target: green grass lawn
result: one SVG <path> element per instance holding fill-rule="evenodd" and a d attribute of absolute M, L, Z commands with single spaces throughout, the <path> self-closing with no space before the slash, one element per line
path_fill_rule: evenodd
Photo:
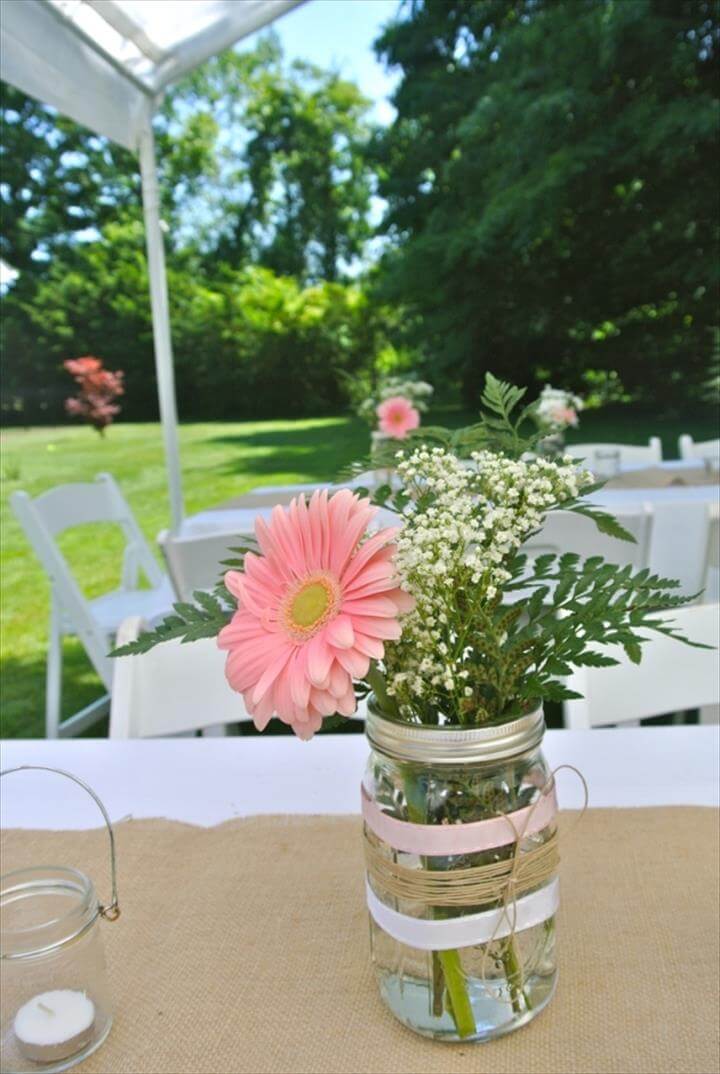
<path fill-rule="evenodd" d="M 11 429 L 2 433 L 0 517 L 2 585 L 0 607 L 0 732 L 3 737 L 38 737 L 44 734 L 44 678 L 48 607 L 48 583 L 10 509 L 8 496 L 19 488 L 33 496 L 64 482 L 91 480 L 97 472 L 110 471 L 118 481 L 152 547 L 158 532 L 168 524 L 168 505 L 160 427 L 156 424 L 117 424 L 104 439 L 87 427 Z M 236 496 L 257 485 L 331 480 L 343 466 L 367 452 L 367 428 L 349 417 L 311 420 L 246 423 L 183 424 L 180 434 L 186 510 L 189 514 Z M 675 457 L 678 434 L 688 431 L 699 440 L 716 435 L 711 417 L 663 423 L 626 410 L 587 413 L 576 439 L 645 442 L 652 433 L 662 434 L 666 458 Z M 115 586 L 119 580 L 121 539 L 113 527 L 95 526 L 68 532 L 61 540 L 62 550 L 82 580 L 87 595 L 93 597 Z M 69 715 L 103 692 L 79 644 L 70 638 L 65 642 L 64 715 Z M 434 413 L 431 421 L 456 425 L 474 418 L 457 410 Z M 91 736 L 102 732 L 102 725 L 87 731 Z"/>

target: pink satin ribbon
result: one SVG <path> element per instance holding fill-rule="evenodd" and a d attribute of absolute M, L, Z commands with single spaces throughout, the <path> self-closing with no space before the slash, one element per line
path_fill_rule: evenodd
<path fill-rule="evenodd" d="M 497 817 L 481 821 L 457 824 L 425 825 L 408 822 L 391 817 L 380 809 L 362 785 L 362 813 L 365 823 L 381 839 L 396 850 L 428 856 L 447 856 L 478 852 L 515 842 L 517 836 L 529 835 L 542 830 L 552 821 L 557 812 L 557 801 L 554 787 L 531 806 Z"/>

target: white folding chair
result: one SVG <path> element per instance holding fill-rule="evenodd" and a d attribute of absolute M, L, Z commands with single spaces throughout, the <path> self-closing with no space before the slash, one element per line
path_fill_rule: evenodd
<path fill-rule="evenodd" d="M 542 529 L 522 546 L 521 551 L 534 558 L 547 553 L 560 554 L 568 552 L 579 554 L 583 559 L 598 555 L 610 562 L 623 566 L 629 564 L 639 570 L 647 566 L 652 526 L 652 508 L 647 504 L 640 503 L 613 509 L 612 513 L 618 520 L 635 538 L 635 543 L 621 540 L 601 533 L 590 518 L 570 511 L 558 510 L 548 514 Z"/>
<path fill-rule="evenodd" d="M 242 696 L 231 689 L 226 680 L 224 670 L 226 654 L 218 648 L 214 637 L 184 644 L 176 640 L 168 641 L 141 655 L 113 658 L 114 672 L 110 717 L 109 738 L 138 738 L 159 736 L 182 735 L 199 730 L 204 734 L 224 733 L 224 725 L 250 720 Z M 140 617 L 130 617 L 121 624 L 117 637 L 118 646 L 137 640 L 145 625 Z"/>
<path fill-rule="evenodd" d="M 616 457 L 620 467 L 639 465 L 647 465 L 662 462 L 662 443 L 659 437 L 654 436 L 649 439 L 648 445 L 632 445 L 617 443 L 599 443 L 569 444 L 564 451 L 576 459 L 583 460 L 590 470 L 603 470 L 608 455 L 612 453 Z"/>
<path fill-rule="evenodd" d="M 169 580 L 160 569 L 117 484 L 110 474 L 98 474 L 94 482 L 61 485 L 33 499 L 26 492 L 18 491 L 11 496 L 11 505 L 50 580 L 51 588 L 51 606 L 46 674 L 46 733 L 48 738 L 73 736 L 107 713 L 109 702 L 107 694 L 61 722 L 62 676 L 62 641 L 64 636 L 76 635 L 82 642 L 89 658 L 109 692 L 112 680 L 112 663 L 107 655 L 119 625 L 129 614 L 139 614 L 150 621 L 169 611 L 175 598 Z M 58 534 L 71 527 L 98 522 L 115 523 L 124 532 L 125 544 L 120 588 L 92 600 L 85 598 L 55 540 Z M 140 573 L 144 574 L 152 588 L 137 589 Z"/>
<path fill-rule="evenodd" d="M 709 459 L 720 459 L 720 439 L 716 439 L 697 442 L 688 434 L 684 434 L 679 437 L 678 444 L 680 458 L 688 460 L 696 459 L 702 461 Z"/>
<path fill-rule="evenodd" d="M 699 708 L 702 723 L 717 722 L 720 700 L 720 667 L 717 648 L 720 642 L 720 606 L 716 604 L 698 604 L 658 613 L 658 618 L 670 621 L 690 640 L 713 646 L 713 649 L 699 649 L 649 631 L 650 641 L 642 647 L 643 657 L 640 665 L 632 664 L 619 646 L 597 647 L 620 661 L 618 665 L 604 668 L 588 667 L 577 668 L 565 682 L 569 688 L 583 695 L 582 699 L 563 702 L 565 727 L 576 729 L 633 722 L 649 717 Z"/>
<path fill-rule="evenodd" d="M 222 566 L 223 561 L 239 556 L 230 550 L 245 545 L 254 538 L 233 533 L 212 533 L 193 535 L 185 537 L 176 535 L 164 530 L 159 534 L 157 539 L 166 563 L 169 575 L 178 598 L 183 601 L 192 601 L 192 594 L 198 590 L 213 590 L 227 568 Z"/>
<path fill-rule="evenodd" d="M 226 725 L 250 720 L 242 696 L 228 686 L 224 671 L 226 653 L 218 649 L 215 638 L 208 638 L 185 644 L 175 640 L 166 642 L 141 655 L 114 658 L 114 675 L 110 716 L 110 738 L 125 738 L 182 735 L 200 730 L 203 735 L 224 734 Z M 117 646 L 136 640 L 144 628 L 141 617 L 129 617 L 121 626 L 117 635 Z M 368 702 L 361 700 L 354 719 L 365 719 Z"/>

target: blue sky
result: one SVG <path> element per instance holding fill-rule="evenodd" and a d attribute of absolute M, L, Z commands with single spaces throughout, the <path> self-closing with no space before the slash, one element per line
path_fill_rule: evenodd
<path fill-rule="evenodd" d="M 387 99 L 398 80 L 398 72 L 388 73 L 376 59 L 372 47 L 373 42 L 384 25 L 393 18 L 399 7 L 399 0 L 308 0 L 288 14 L 277 20 L 274 27 L 280 38 L 286 55 L 292 59 L 306 59 L 324 68 L 332 66 L 344 76 L 357 82 L 364 94 L 375 102 L 374 116 L 379 122 L 389 123 L 395 113 Z M 252 45 L 258 35 L 253 35 L 247 42 Z"/>

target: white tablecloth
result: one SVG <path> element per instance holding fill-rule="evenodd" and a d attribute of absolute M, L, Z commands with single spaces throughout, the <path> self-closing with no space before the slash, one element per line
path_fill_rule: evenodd
<path fill-rule="evenodd" d="M 351 814 L 359 812 L 359 785 L 369 749 L 362 735 L 320 735 L 307 744 L 291 737 L 140 740 L 5 741 L 0 747 L 2 769 L 28 763 L 64 768 L 88 782 L 102 798 L 114 822 L 126 817 L 162 817 L 209 826 L 237 816 L 278 813 L 318 813 Z M 670 727 L 548 731 L 544 748 L 551 767 L 570 763 L 582 771 L 589 785 L 591 807 L 652 806 L 667 804 L 717 805 L 720 729 L 715 726 Z M 79 788 L 49 773 L 17 773 L 0 780 L 3 826 L 33 828 L 90 828 L 100 823 L 95 805 Z M 558 775 L 559 797 L 563 808 L 578 808 L 583 798 L 578 779 L 570 772 Z"/>

